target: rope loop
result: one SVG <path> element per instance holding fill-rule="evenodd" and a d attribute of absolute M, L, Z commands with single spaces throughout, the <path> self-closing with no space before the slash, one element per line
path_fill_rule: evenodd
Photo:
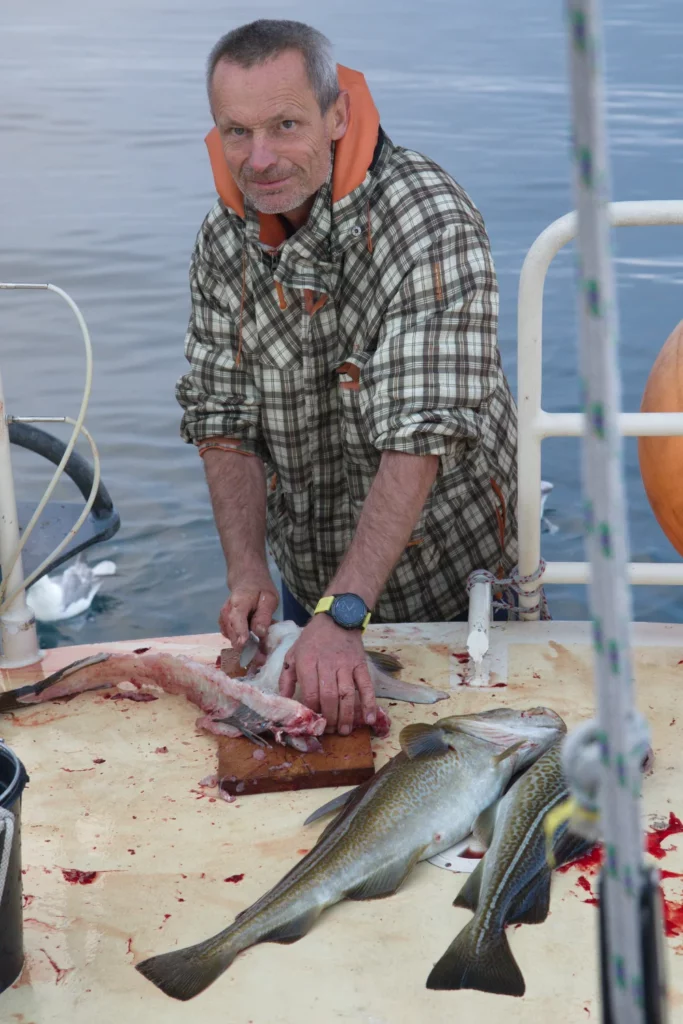
<path fill-rule="evenodd" d="M 535 571 L 527 576 L 520 575 L 518 567 L 513 568 L 508 577 L 499 578 L 489 571 L 482 569 L 475 570 L 469 574 L 466 587 L 468 594 L 476 583 L 483 582 L 490 584 L 495 594 L 500 594 L 500 598 L 493 601 L 493 608 L 508 611 L 508 618 L 520 616 L 520 608 L 512 595 L 525 593 L 524 588 L 536 582 L 543 577 L 546 567 L 545 561 L 541 558 Z M 542 620 L 551 620 L 544 589 L 542 585 L 538 590 L 539 598 L 538 602 L 530 608 L 524 608 L 525 613 L 534 613 L 539 612 Z"/>

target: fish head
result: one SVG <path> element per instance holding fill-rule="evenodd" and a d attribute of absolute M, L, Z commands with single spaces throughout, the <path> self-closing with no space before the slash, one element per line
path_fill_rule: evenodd
<path fill-rule="evenodd" d="M 559 738 L 566 732 L 566 725 L 561 717 L 551 709 L 544 707 L 535 707 L 529 709 L 497 708 L 468 715 L 454 716 L 440 720 L 437 725 L 447 732 L 462 733 L 484 740 L 503 750 L 519 744 L 513 756 L 516 771 L 525 768 L 539 757 Z"/>

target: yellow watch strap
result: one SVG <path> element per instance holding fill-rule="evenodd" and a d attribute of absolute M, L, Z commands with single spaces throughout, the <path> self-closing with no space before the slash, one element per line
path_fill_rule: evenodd
<path fill-rule="evenodd" d="M 320 598 L 314 610 L 314 615 L 323 612 L 329 611 L 334 600 L 334 596 L 328 596 Z M 365 617 L 361 629 L 363 633 L 365 631 L 371 619 L 371 614 L 369 611 Z"/>

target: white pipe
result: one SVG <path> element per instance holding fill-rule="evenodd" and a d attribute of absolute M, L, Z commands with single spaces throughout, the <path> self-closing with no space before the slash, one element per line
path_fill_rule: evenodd
<path fill-rule="evenodd" d="M 73 423 L 73 430 L 65 451 L 41 500 L 20 538 L 9 450 L 9 437 L 6 423 L 4 397 L 0 381 L 0 520 L 0 565 L 3 569 L 0 584 L 0 642 L 3 654 L 0 658 L 0 668 L 16 668 L 34 664 L 41 660 L 34 617 L 26 603 L 25 592 L 27 583 L 37 576 L 55 555 L 54 551 L 32 575 L 28 582 L 24 580 L 21 553 L 66 466 L 81 431 L 86 414 L 92 383 L 92 348 L 87 325 L 77 305 L 66 292 L 53 284 L 0 282 L 0 290 L 47 290 L 59 295 L 71 308 L 81 328 L 86 354 L 86 367 L 84 391 L 78 415 L 75 421 L 64 417 L 65 421 Z M 93 504 L 96 486 L 80 519 L 56 550 L 61 551 L 84 520 Z M 99 462 L 93 440 L 87 435 L 96 458 L 95 476 L 99 484 Z"/>
<path fill-rule="evenodd" d="M 100 463 L 99 454 L 93 437 L 85 426 L 80 426 L 80 432 L 86 439 L 90 445 L 94 468 L 91 490 L 87 500 L 78 518 L 62 540 L 47 557 L 33 571 L 23 582 L 19 588 L 10 591 L 9 595 L 0 600 L 0 614 L 11 604 L 19 589 L 26 590 L 44 571 L 50 564 L 66 547 L 84 523 L 94 504 L 100 482 Z M 68 423 L 73 425 L 77 422 L 70 417 L 13 417 L 8 417 L 9 421 L 29 423 L 41 422 L 62 423 Z M 34 514 L 35 519 L 46 503 L 45 496 L 41 504 Z"/>
<path fill-rule="evenodd" d="M 492 588 L 488 577 L 482 574 L 478 578 L 475 573 L 472 579 L 469 600 L 467 649 L 469 654 L 472 671 L 470 682 L 475 685 L 483 685 L 488 681 L 483 670 L 484 657 L 489 652 L 491 611 L 492 607 Z"/>
<path fill-rule="evenodd" d="M 638 562 L 629 564 L 628 569 L 629 582 L 633 585 L 650 586 L 683 586 L 683 563 L 660 563 Z M 541 581 L 543 585 L 566 584 L 588 584 L 590 580 L 590 563 L 578 562 L 548 562 Z"/>
<path fill-rule="evenodd" d="M 37 663 L 41 660 L 34 614 L 27 605 L 23 588 L 23 569 L 21 555 L 16 559 L 6 579 L 4 575 L 5 568 L 8 564 L 5 557 L 19 548 L 20 535 L 12 471 L 9 434 L 5 414 L 4 393 L 0 374 L 0 564 L 3 568 L 3 579 L 9 589 L 18 591 L 15 601 L 0 615 L 0 640 L 2 647 L 0 658 L 0 668 L 6 669 L 23 667 Z"/>
<path fill-rule="evenodd" d="M 522 577 L 535 574 L 539 565 L 541 542 L 540 505 L 541 439 L 552 436 L 580 436 L 582 432 L 582 414 L 550 414 L 542 411 L 542 346 L 543 296 L 546 273 L 556 253 L 575 237 L 577 226 L 576 212 L 570 212 L 552 223 L 540 234 L 529 249 L 520 274 L 518 298 L 518 472 L 519 572 Z M 609 204 L 609 218 L 612 226 L 639 226 L 683 224 L 683 200 L 621 201 Z M 627 428 L 623 432 L 629 436 L 679 435 L 683 433 L 678 424 L 681 418 L 676 414 L 628 414 L 623 414 L 619 425 Z M 539 581 L 519 589 L 520 617 L 525 620 L 539 619 L 539 611 L 530 611 L 538 602 Z"/>
<path fill-rule="evenodd" d="M 669 412 L 660 413 L 622 413 L 619 417 L 619 426 L 622 436 L 636 437 L 645 436 L 683 436 L 683 413 Z M 582 413 L 550 413 L 540 411 L 531 427 L 539 439 L 550 437 L 577 437 L 583 435 L 584 417 Z"/>
<path fill-rule="evenodd" d="M 19 544 L 15 551 L 0 553 L 3 566 L 7 566 L 7 577 L 11 574 L 15 560 L 17 560 L 55 488 L 73 451 L 84 421 L 90 397 L 92 382 L 92 348 L 88 328 L 78 307 L 68 294 L 60 288 L 51 284 L 27 283 L 12 283 L 0 282 L 0 290 L 48 290 L 60 296 L 72 309 L 81 329 L 85 348 L 86 362 L 84 390 L 79 412 L 74 424 L 72 433 L 62 457 L 42 498 L 25 528 Z M 0 600 L 7 593 L 8 583 L 3 580 L 0 584 Z"/>

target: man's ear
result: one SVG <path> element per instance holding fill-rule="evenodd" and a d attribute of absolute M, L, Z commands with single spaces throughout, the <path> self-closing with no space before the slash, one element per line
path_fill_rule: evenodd
<path fill-rule="evenodd" d="M 345 134 L 348 127 L 350 112 L 350 104 L 349 95 L 347 90 L 341 90 L 330 111 L 331 123 L 331 137 L 332 141 L 339 141 Z"/>

